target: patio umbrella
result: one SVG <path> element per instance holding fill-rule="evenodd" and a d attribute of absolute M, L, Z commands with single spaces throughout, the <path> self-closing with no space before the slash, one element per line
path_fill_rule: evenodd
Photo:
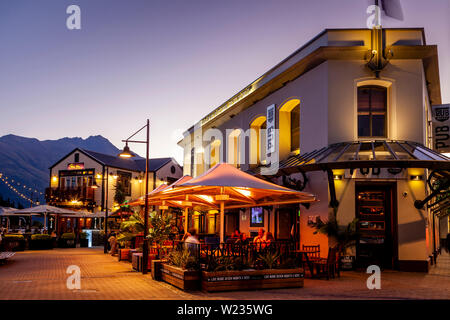
<path fill-rule="evenodd" d="M 226 163 L 221 163 L 216 165 L 201 175 L 178 185 L 173 188 L 168 188 L 149 196 L 149 201 L 166 201 L 177 202 L 186 206 L 186 207 L 195 203 L 206 207 L 220 210 L 220 241 L 223 242 L 224 238 L 224 213 L 225 209 L 231 209 L 286 204 L 313 202 L 317 201 L 316 196 L 312 194 L 283 187 L 278 185 L 258 178 L 244 172 Z M 185 220 L 187 223 L 187 214 Z"/>
<path fill-rule="evenodd" d="M 47 228 L 46 224 L 47 216 L 48 214 L 52 214 L 68 216 L 75 217 L 79 216 L 81 214 L 79 212 L 61 208 L 56 207 L 47 205 L 42 205 L 34 207 L 19 210 L 15 210 L 14 213 L 15 215 L 28 214 L 35 214 L 44 215 L 44 230 L 48 229 Z"/>

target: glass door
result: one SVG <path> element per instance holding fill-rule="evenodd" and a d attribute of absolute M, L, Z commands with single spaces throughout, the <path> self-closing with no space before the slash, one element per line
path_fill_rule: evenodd
<path fill-rule="evenodd" d="M 359 239 L 356 246 L 357 254 L 357 266 L 364 268 L 370 265 L 377 265 L 383 268 L 393 268 L 393 253 L 392 216 L 392 187 L 386 186 L 357 186 L 356 193 L 356 218 L 358 218 L 358 223 Z"/>

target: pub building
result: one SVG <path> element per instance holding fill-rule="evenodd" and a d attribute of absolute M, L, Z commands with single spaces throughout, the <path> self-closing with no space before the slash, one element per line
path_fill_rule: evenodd
<path fill-rule="evenodd" d="M 58 222 L 58 232 L 64 232 L 76 229 L 96 230 L 102 230 L 106 208 L 110 215 L 119 209 L 121 203 L 117 203 L 115 196 L 119 189 L 125 201 L 140 197 L 145 194 L 145 170 L 146 162 L 144 158 L 134 157 L 128 159 L 83 149 L 77 148 L 63 157 L 50 167 L 50 186 L 46 190 L 46 198 L 47 204 L 76 211 L 90 212 L 81 217 L 62 217 Z M 157 158 L 149 159 L 149 189 L 152 190 L 160 185 L 176 181 L 182 174 L 182 168 L 174 158 Z M 112 214 L 116 216 L 120 218 L 120 214 Z"/>
<path fill-rule="evenodd" d="M 273 234 L 276 240 L 293 240 L 300 245 L 320 245 L 320 255 L 325 258 L 334 241 L 323 234 L 314 234 L 315 229 L 310 226 L 319 220 L 326 221 L 335 213 L 339 225 L 346 226 L 356 218 L 359 238 L 348 253 L 355 258 L 357 267 L 376 264 L 385 269 L 427 272 L 436 259 L 439 248 L 439 224 L 446 219 L 448 202 L 440 192 L 448 187 L 450 163 L 448 158 L 433 150 L 431 120 L 432 106 L 441 104 L 437 46 L 426 44 L 424 28 L 384 29 L 327 29 L 265 73 L 187 130 L 179 144 L 184 150 L 184 174 L 195 177 L 203 173 L 220 161 L 227 162 L 249 173 L 281 185 L 317 195 L 319 202 L 306 207 L 301 205 L 274 206 L 238 210 L 226 212 L 225 229 L 228 236 L 235 228 L 253 237 L 261 227 Z M 202 230 L 215 224 L 205 218 L 203 223 L 197 222 L 200 215 L 208 217 L 207 213 L 191 212 L 190 224 Z"/>

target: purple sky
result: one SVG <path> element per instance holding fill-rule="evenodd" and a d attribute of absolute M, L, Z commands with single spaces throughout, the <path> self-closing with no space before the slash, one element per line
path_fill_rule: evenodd
<path fill-rule="evenodd" d="M 147 117 L 151 118 L 151 157 L 173 156 L 182 163 L 182 150 L 175 143 L 182 137 L 181 133 L 238 91 L 326 28 L 347 28 L 366 27 L 366 0 L 320 0 L 316 1 L 296 0 L 133 0 L 123 1 L 85 0 L 1 0 L 0 8 L 0 136 L 9 133 L 41 139 L 57 139 L 63 137 L 102 135 L 111 140 L 118 148 L 122 146 L 121 140 L 127 137 L 144 124 Z M 401 0 L 405 21 L 383 20 L 383 27 L 424 27 L 428 44 L 439 44 L 441 86 L 443 102 L 450 103 L 450 0 Z M 82 30 L 71 30 L 66 29 L 66 7 L 74 3 L 81 7 Z M 132 149 L 144 155 L 143 147 L 134 145 Z"/>

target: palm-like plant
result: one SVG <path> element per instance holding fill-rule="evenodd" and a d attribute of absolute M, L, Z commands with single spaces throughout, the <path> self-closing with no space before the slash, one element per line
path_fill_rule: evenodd
<path fill-rule="evenodd" d="M 144 231 L 144 223 L 143 218 L 137 213 L 135 213 L 129 217 L 129 219 L 121 223 L 120 228 L 120 232 L 117 238 L 119 242 L 129 241 L 139 233 Z"/>
<path fill-rule="evenodd" d="M 328 220 L 324 222 L 318 218 L 316 222 L 313 226 L 315 229 L 314 234 L 320 233 L 334 239 L 338 245 L 338 249 L 340 253 L 345 254 L 346 250 L 350 247 L 354 245 L 356 241 L 359 237 L 359 233 L 357 227 L 358 219 L 354 219 L 346 226 L 340 226 L 336 217 L 337 210 L 335 208 L 332 217 Z"/>

